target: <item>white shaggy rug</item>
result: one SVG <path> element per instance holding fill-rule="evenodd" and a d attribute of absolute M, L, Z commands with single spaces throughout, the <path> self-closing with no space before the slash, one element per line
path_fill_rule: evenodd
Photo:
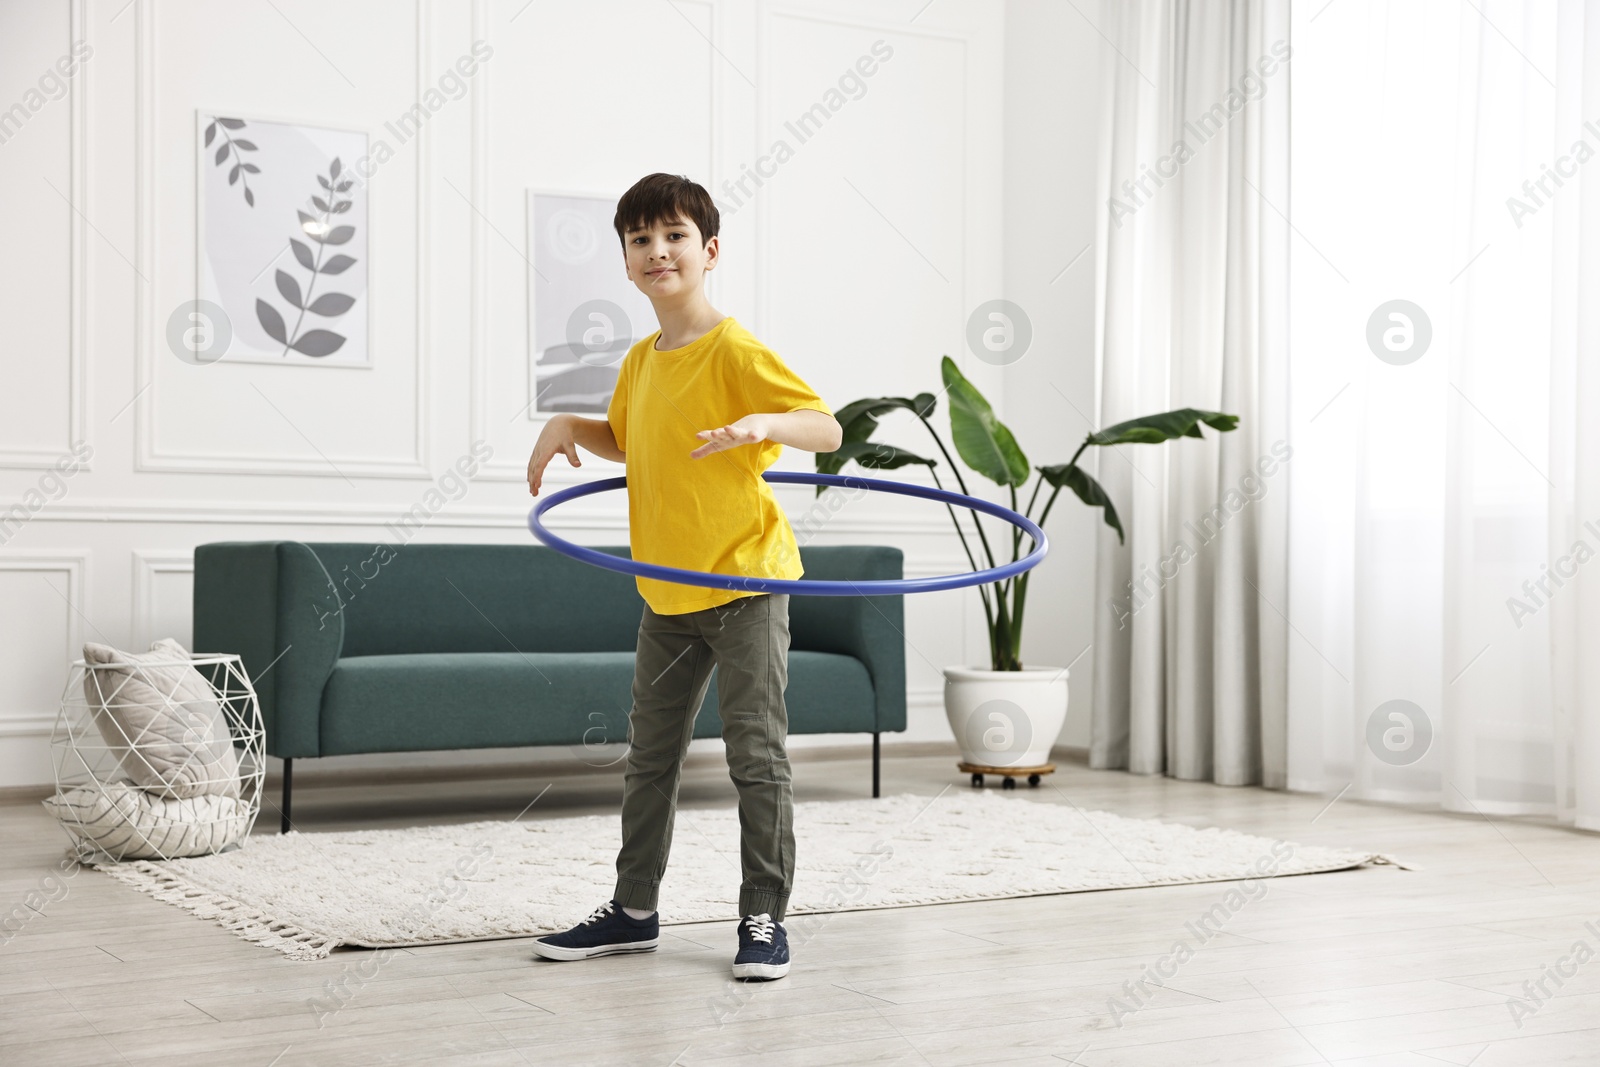
<path fill-rule="evenodd" d="M 405 829 L 251 837 L 242 849 L 218 855 L 162 862 L 142 861 L 99 866 L 109 876 L 296 959 L 321 959 L 337 946 L 398 947 L 538 935 L 571 927 L 612 895 L 620 830 L 618 815 L 540 818 L 535 811 L 516 820 Z M 947 791 L 934 798 L 914 795 L 795 804 L 797 870 L 787 918 L 807 914 L 1323 872 L 1394 860 L 1365 852 L 1299 845 L 1220 829 L 1198 829 L 1029 799 L 1022 793 Z M 679 810 L 659 907 L 663 925 L 736 919 L 740 872 L 738 812 Z"/>

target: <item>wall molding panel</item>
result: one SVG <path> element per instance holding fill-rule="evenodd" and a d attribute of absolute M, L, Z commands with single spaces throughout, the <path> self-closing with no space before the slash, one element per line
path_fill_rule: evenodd
<path fill-rule="evenodd" d="M 48 739 L 51 735 L 56 719 L 55 713 L 5 717 L 0 719 L 0 738 L 11 738 Z"/>
<path fill-rule="evenodd" d="M 63 613 L 65 642 L 61 650 L 60 679 L 54 696 L 58 697 L 71 663 L 80 658 L 87 613 L 90 554 L 88 550 L 17 550 L 8 548 L 0 556 L 0 573 L 35 573 L 41 575 L 59 574 L 65 578 L 65 589 L 52 582 L 48 583 L 57 595 L 55 599 Z M 19 737 L 48 737 L 55 719 L 56 707 L 40 708 L 16 707 L 10 694 L 2 694 L 0 700 L 0 736 Z"/>
<path fill-rule="evenodd" d="M 89 259 L 86 209 L 90 201 L 89 170 L 88 102 L 94 66 L 92 54 L 89 61 L 80 63 L 68 83 L 69 119 L 69 227 L 65 236 L 69 251 L 69 291 L 70 309 L 66 329 L 69 338 L 66 440 L 56 447 L 0 449 L 0 469 L 50 469 L 79 442 L 89 442 L 90 366 L 87 347 L 89 327 Z M 93 47 L 87 14 L 87 0 L 70 0 L 68 42 L 63 54 L 70 54 L 72 43 L 82 40 Z M 79 464 L 79 472 L 93 469 L 93 459 Z"/>
<path fill-rule="evenodd" d="M 193 551 L 154 549 L 133 549 L 132 554 L 131 643 L 140 651 L 149 643 L 156 626 L 156 585 L 161 574 L 193 574 Z"/>
<path fill-rule="evenodd" d="M 495 429 L 488 414 L 493 374 L 487 338 L 492 311 L 488 298 L 490 273 L 488 223 L 482 213 L 474 210 L 470 223 L 471 239 L 469 369 L 470 386 L 468 443 L 488 439 Z M 470 186 L 474 204 L 491 204 L 490 121 L 494 103 L 494 67 L 487 65 L 479 71 L 471 100 Z M 710 70 L 708 172 L 713 190 L 725 123 L 721 63 L 713 63 Z M 584 470 L 575 470 L 564 461 L 553 462 L 545 471 L 544 484 L 559 487 L 583 483 L 599 475 L 619 476 L 623 466 L 586 454 Z M 526 460 L 519 463 L 485 463 L 479 476 L 485 480 L 525 483 Z M 721 0 L 674 0 L 674 9 L 693 3 L 706 9 L 711 27 L 711 46 L 719 50 L 722 33 Z M 487 34 L 492 11 L 492 0 L 471 0 L 472 38 L 477 41 Z M 515 357 L 532 373 L 531 335 Z M 526 407 L 517 416 L 518 423 L 534 429 L 543 426 L 540 420 L 527 418 Z M 531 307 L 521 316 L 531 329 Z M 521 232 L 525 234 L 527 221 L 524 217 Z"/>
<path fill-rule="evenodd" d="M 158 221 L 156 162 L 159 144 L 158 36 L 154 0 L 133 0 L 135 23 L 135 258 L 146 281 L 136 302 L 135 345 L 138 391 L 135 396 L 135 471 L 249 475 L 274 474 L 302 477 L 431 479 L 429 365 L 430 360 L 429 309 L 431 301 L 429 239 L 431 203 L 436 193 L 429 153 L 434 139 L 425 123 L 418 132 L 416 149 L 415 364 L 414 450 L 410 456 L 385 459 L 342 457 L 293 457 L 278 455 L 211 452 L 207 454 L 164 452 L 157 447 L 156 430 L 159 405 L 156 345 L 166 323 L 157 305 Z M 417 100 L 425 93 L 432 68 L 431 0 L 416 0 L 414 9 L 415 87 Z M 388 281 L 388 265 L 369 246 L 369 295 Z M 188 293 L 195 275 L 190 273 L 182 289 Z M 394 354 L 379 352 L 372 358 L 394 358 Z M 313 374 L 336 374 L 331 370 L 309 370 Z"/>
<path fill-rule="evenodd" d="M 775 129 L 772 111 L 771 72 L 773 67 L 772 44 L 775 35 L 774 22 L 781 19 L 797 20 L 852 30 L 864 30 L 891 36 L 912 36 L 960 44 L 963 58 L 959 78 L 962 103 L 960 157 L 962 167 L 960 232 L 962 236 L 961 277 L 957 289 L 961 306 L 966 307 L 967 252 L 965 236 L 968 230 L 968 188 L 965 169 L 968 150 L 966 111 L 971 94 L 968 81 L 967 38 L 958 33 L 904 24 L 886 24 L 839 16 L 828 12 L 790 6 L 780 7 L 761 2 L 757 18 L 756 50 L 757 62 L 757 111 L 760 127 L 756 135 Z M 758 271 L 754 320 L 763 329 L 767 328 L 771 309 L 772 241 L 770 234 L 772 210 L 769 197 L 755 196 Z"/>

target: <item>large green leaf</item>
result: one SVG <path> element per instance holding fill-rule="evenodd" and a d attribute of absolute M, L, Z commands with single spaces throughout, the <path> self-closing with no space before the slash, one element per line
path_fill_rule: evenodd
<path fill-rule="evenodd" d="M 1003 486 L 1022 486 L 1031 478 L 1029 463 L 1010 431 L 997 419 L 985 398 L 964 376 L 951 357 L 943 356 L 941 366 L 943 381 L 949 394 L 952 435 L 958 453 L 966 464 L 989 479 Z"/>
<path fill-rule="evenodd" d="M 820 473 L 836 474 L 840 471 L 848 460 L 856 457 L 845 453 L 845 447 L 854 442 L 867 441 L 878 427 L 880 416 L 894 410 L 903 409 L 918 412 L 925 418 L 931 416 L 936 408 L 937 398 L 931 393 L 921 393 L 914 398 L 890 397 L 866 398 L 849 403 L 834 414 L 843 432 L 841 448 L 830 453 L 818 453 L 815 458 L 816 470 Z"/>
<path fill-rule="evenodd" d="M 1053 486 L 1070 488 L 1087 506 L 1104 508 L 1104 521 L 1118 532 L 1119 543 L 1125 543 L 1124 531 L 1110 497 L 1095 479 L 1075 464 L 1070 463 L 1039 468 L 1040 474 Z"/>
<path fill-rule="evenodd" d="M 935 459 L 923 457 L 885 443 L 869 441 L 855 441 L 844 444 L 833 454 L 842 456 L 846 460 L 853 460 L 866 469 L 894 469 L 911 464 L 918 464 L 932 467 L 936 465 Z"/>
<path fill-rule="evenodd" d="M 931 417 L 936 408 L 937 399 L 932 393 L 922 393 L 914 398 L 892 397 L 865 398 L 846 405 L 835 412 L 835 417 L 846 430 L 846 440 L 850 440 L 849 427 L 859 419 L 866 418 L 875 423 L 879 416 L 895 409 L 905 409 L 920 413 L 924 417 Z"/>
<path fill-rule="evenodd" d="M 1237 425 L 1239 416 L 1190 408 L 1185 408 L 1129 420 L 1088 435 L 1088 443 L 1095 445 L 1111 445 L 1135 443 L 1158 443 L 1186 436 L 1197 438 L 1203 437 L 1200 428 L 1202 423 L 1222 432 L 1232 431 Z"/>

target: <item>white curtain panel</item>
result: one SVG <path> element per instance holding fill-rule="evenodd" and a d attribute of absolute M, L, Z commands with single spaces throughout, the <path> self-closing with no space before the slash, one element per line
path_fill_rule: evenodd
<path fill-rule="evenodd" d="M 1286 355 L 1289 67 L 1298 61 L 1289 45 L 1287 0 L 1108 0 L 1100 7 L 1104 107 L 1099 235 L 1097 347 L 1100 425 L 1185 406 L 1240 415 L 1237 431 L 1154 446 L 1126 446 L 1098 454 L 1098 474 L 1127 528 L 1126 546 L 1103 527 L 1098 547 L 1095 687 L 1091 726 L 1091 765 L 1231 784 L 1286 784 L 1287 543 L 1288 456 Z"/>
<path fill-rule="evenodd" d="M 1600 377 L 1600 33 L 1600 6 L 1571 0 L 1336 0 L 1295 5 L 1290 347 L 1292 474 L 1289 525 L 1289 786 L 1482 814 L 1541 814 L 1600 830 L 1600 561 Z"/>

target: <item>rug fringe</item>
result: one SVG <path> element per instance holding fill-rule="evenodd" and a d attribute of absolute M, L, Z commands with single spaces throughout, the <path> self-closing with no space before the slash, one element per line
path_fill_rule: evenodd
<path fill-rule="evenodd" d="M 289 959 L 303 961 L 324 959 L 342 943 L 340 939 L 305 930 L 226 897 L 186 885 L 179 877 L 149 861 L 134 861 L 125 863 L 90 864 L 97 870 L 159 901 L 179 906 L 200 918 L 212 920 L 242 939 L 277 951 Z"/>

